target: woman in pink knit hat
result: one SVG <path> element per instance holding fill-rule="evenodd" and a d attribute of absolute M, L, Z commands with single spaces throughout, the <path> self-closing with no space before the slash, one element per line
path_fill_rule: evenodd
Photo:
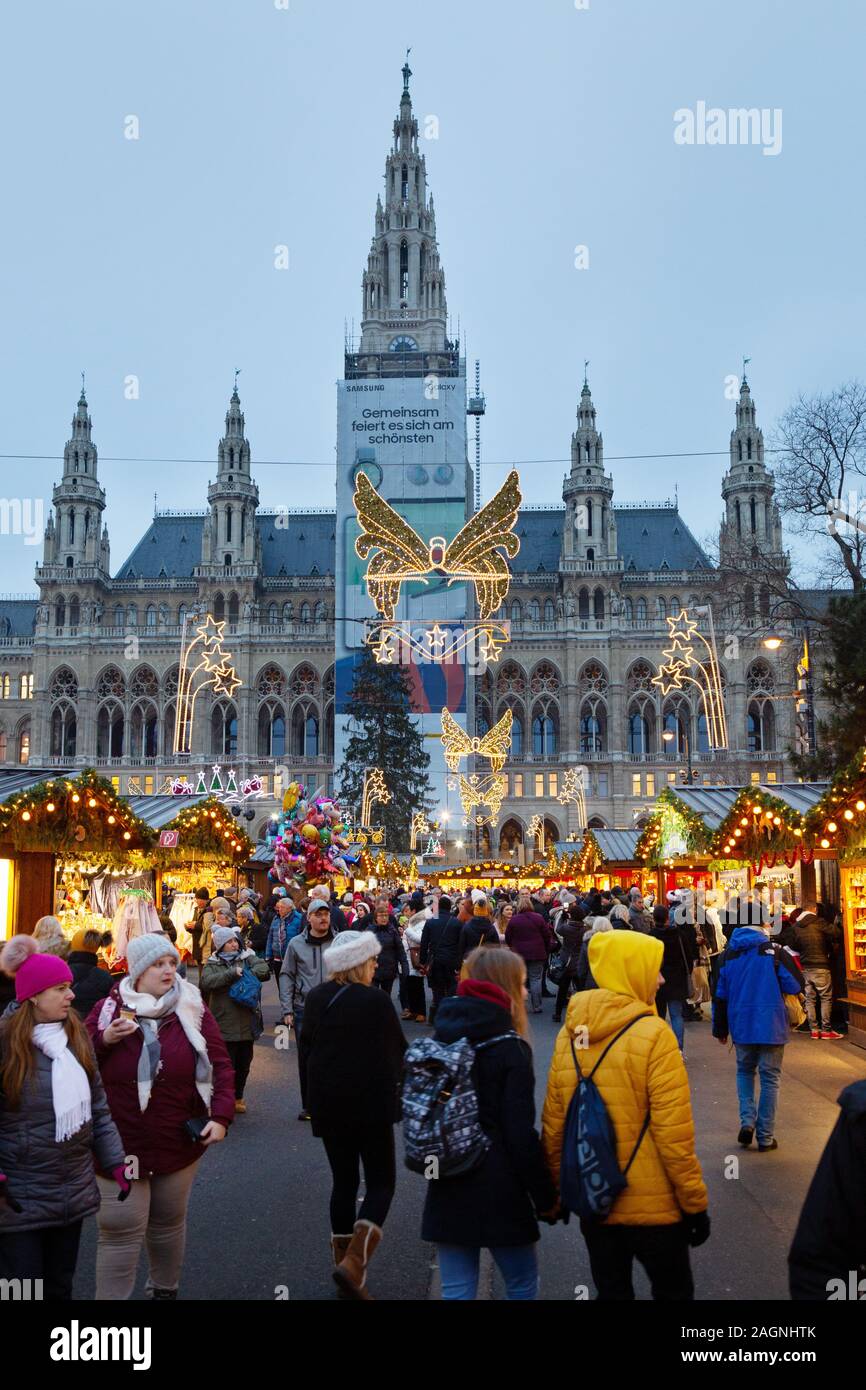
<path fill-rule="evenodd" d="M 15 997 L 0 1021 L 0 1278 L 43 1281 L 37 1297 L 53 1301 L 70 1299 L 83 1220 L 98 1210 L 101 1198 L 96 1184 L 94 1157 L 101 1170 L 112 1173 L 121 1199 L 129 1193 L 123 1145 L 110 1113 L 88 1034 L 73 1008 L 72 971 L 60 956 L 39 953 L 33 937 L 13 937 L 0 952 L 0 971 L 15 980 Z"/>

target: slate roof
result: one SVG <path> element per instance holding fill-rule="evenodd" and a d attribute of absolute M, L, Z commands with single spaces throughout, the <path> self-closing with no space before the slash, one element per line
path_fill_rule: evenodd
<path fill-rule="evenodd" d="M 0 638 L 7 636 L 32 636 L 34 632 L 35 620 L 38 603 L 38 599 L 28 600 L 10 600 L 0 602 Z"/>
<path fill-rule="evenodd" d="M 614 507 L 617 530 L 619 554 L 623 557 L 625 572 L 668 569 L 672 571 L 687 570 L 712 570 L 712 564 L 675 508 L 619 509 Z"/>
<path fill-rule="evenodd" d="M 673 790 L 678 799 L 699 815 L 709 830 L 716 830 L 728 814 L 741 791 L 761 792 L 780 799 L 802 815 L 807 814 L 817 803 L 829 788 L 828 782 L 781 784 L 770 783 L 746 787 L 700 787 L 676 786 Z M 593 832 L 597 835 L 603 832 Z"/>
<path fill-rule="evenodd" d="M 264 576 L 333 574 L 335 553 L 335 515 L 331 513 L 290 514 L 279 517 L 274 513 L 260 513 L 256 519 L 262 542 Z M 190 577 L 200 562 L 204 517 L 194 515 L 156 516 L 139 543 L 117 572 L 116 579 Z"/>
<path fill-rule="evenodd" d="M 614 509 L 618 530 L 619 548 L 627 570 L 709 570 L 713 567 L 675 507 Z M 334 513 L 293 513 L 279 519 L 286 524 L 276 526 L 276 514 L 259 514 L 257 522 L 262 541 L 265 576 L 334 574 L 336 517 Z M 156 516 L 147 532 L 118 572 L 116 578 L 190 577 L 200 560 L 203 516 Z M 521 511 L 516 528 L 522 549 L 511 566 L 515 572 L 557 574 L 561 553 L 565 508 L 555 507 Z"/>
<path fill-rule="evenodd" d="M 636 846 L 642 832 L 636 829 L 592 829 L 592 835 L 598 844 L 605 862 L 623 863 L 634 862 Z"/>

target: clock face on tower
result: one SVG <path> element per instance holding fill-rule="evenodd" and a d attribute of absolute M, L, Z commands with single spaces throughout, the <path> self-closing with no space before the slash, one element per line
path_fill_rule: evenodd
<path fill-rule="evenodd" d="M 392 340 L 389 347 L 389 351 L 394 352 L 415 352 L 419 351 L 417 342 L 412 338 L 408 336 L 400 336 Z"/>

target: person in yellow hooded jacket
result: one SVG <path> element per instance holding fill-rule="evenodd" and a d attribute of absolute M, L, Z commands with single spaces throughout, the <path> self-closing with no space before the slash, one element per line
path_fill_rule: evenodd
<path fill-rule="evenodd" d="M 614 932 L 595 935 L 589 944 L 589 964 L 598 988 L 573 995 L 555 1045 L 543 1113 L 543 1148 L 551 1176 L 559 1188 L 561 1158 L 567 1111 L 578 1082 L 575 1055 L 584 1079 L 600 1063 L 593 1077 L 615 1131 L 619 1168 L 627 1173 L 627 1184 L 604 1221 L 581 1223 L 599 1300 L 633 1300 L 632 1270 L 634 1258 L 647 1270 L 654 1300 L 689 1300 L 695 1296 L 688 1247 L 702 1244 L 709 1236 L 708 1197 L 694 1145 L 694 1130 L 686 1069 L 673 1032 L 658 1015 L 654 1004 L 663 952 L 662 942 L 635 932 Z"/>

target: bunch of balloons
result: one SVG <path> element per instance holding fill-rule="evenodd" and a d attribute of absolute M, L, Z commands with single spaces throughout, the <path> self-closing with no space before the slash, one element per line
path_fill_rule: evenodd
<path fill-rule="evenodd" d="M 292 782 L 284 793 L 281 816 L 275 830 L 275 854 L 273 867 L 269 872 L 270 879 L 286 886 L 311 887 L 339 873 L 346 877 L 351 877 L 351 864 L 358 861 L 348 853 L 348 843 L 343 835 L 345 824 L 340 810 L 330 798 L 317 791 L 314 796 L 308 797 L 305 789 L 299 782 Z"/>

